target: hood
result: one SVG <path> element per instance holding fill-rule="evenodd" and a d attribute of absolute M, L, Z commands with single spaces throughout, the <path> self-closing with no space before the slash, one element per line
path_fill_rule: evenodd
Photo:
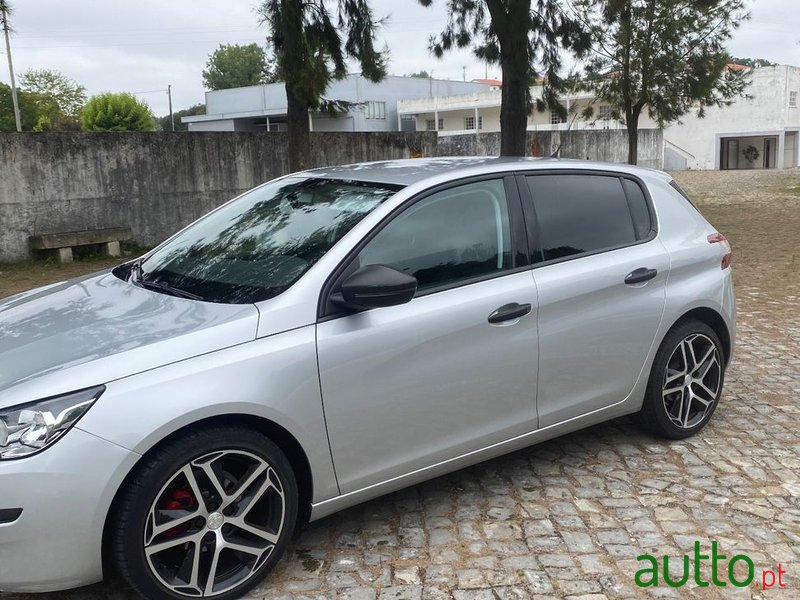
<path fill-rule="evenodd" d="M 226 347 L 253 340 L 257 329 L 258 311 L 254 305 L 225 305 L 178 298 L 144 289 L 106 272 L 41 288 L 0 301 L 0 407 L 5 397 L 3 391 L 32 380 L 47 380 L 53 394 L 99 384 Z"/>

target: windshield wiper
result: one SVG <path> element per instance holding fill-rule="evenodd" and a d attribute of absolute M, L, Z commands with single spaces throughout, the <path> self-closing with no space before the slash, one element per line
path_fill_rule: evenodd
<path fill-rule="evenodd" d="M 189 299 L 202 301 L 203 297 L 199 295 L 189 292 L 173 286 L 163 281 L 152 281 L 141 279 L 139 279 L 135 282 L 142 287 L 155 291 L 178 297 Z"/>
<path fill-rule="evenodd" d="M 152 281 L 145 279 L 142 267 L 143 258 L 133 264 L 130 280 L 141 287 L 162 293 L 178 297 L 201 301 L 205 299 L 201 296 L 173 286 L 163 281 Z"/>

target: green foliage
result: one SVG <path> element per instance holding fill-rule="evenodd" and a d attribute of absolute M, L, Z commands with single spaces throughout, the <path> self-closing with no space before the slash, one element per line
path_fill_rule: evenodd
<path fill-rule="evenodd" d="M 77 116 L 86 101 L 86 94 L 85 87 L 66 77 L 58 71 L 46 69 L 28 70 L 20 77 L 20 87 L 30 93 L 39 95 L 44 98 L 52 99 L 62 113 L 69 116 Z"/>
<path fill-rule="evenodd" d="M 205 87 L 210 90 L 217 90 L 256 85 L 275 81 L 275 74 L 274 65 L 268 64 L 265 49 L 255 43 L 246 45 L 230 44 L 222 44 L 212 53 L 202 74 Z"/>
<path fill-rule="evenodd" d="M 438 59 L 454 48 L 471 48 L 475 56 L 485 62 L 500 65 L 503 73 L 503 95 L 501 109 L 501 155 L 524 155 L 526 151 L 526 126 L 531 106 L 530 85 L 536 79 L 542 76 L 544 81 L 543 98 L 536 103 L 540 110 L 547 108 L 560 112 L 564 110 L 558 101 L 558 92 L 562 87 L 561 66 L 561 49 L 572 49 L 579 57 L 589 48 L 589 41 L 576 19 L 566 14 L 561 0 L 445 0 L 450 17 L 444 30 L 440 35 L 431 39 L 430 49 Z M 425 6 L 431 5 L 434 0 L 418 0 Z"/>
<path fill-rule="evenodd" d="M 26 92 L 34 104 L 37 115 L 33 130 L 38 131 L 49 131 L 80 130 L 79 113 L 86 100 L 85 88 L 57 71 L 43 69 L 41 70 L 30 70 L 24 73 L 20 79 L 20 87 L 22 91 Z"/>
<path fill-rule="evenodd" d="M 0 82 L 0 132 L 16 132 L 16 126 L 13 108 L 13 104 L 11 87 L 4 83 Z M 39 117 L 36 99 L 32 97 L 26 92 L 18 90 L 18 97 L 22 127 L 23 131 L 32 131 L 36 125 Z"/>
<path fill-rule="evenodd" d="M 132 93 L 112 93 L 108 92 L 90 98 L 81 112 L 81 124 L 83 129 L 87 131 L 155 131 L 155 119 L 148 105 L 144 102 L 137 99 Z"/>
<path fill-rule="evenodd" d="M 742 0 L 574 0 L 576 15 L 590 34 L 593 44 L 593 53 L 585 64 L 585 77 L 576 85 L 594 92 L 598 98 L 610 104 L 627 126 L 629 135 L 629 162 L 636 163 L 639 118 L 644 111 L 661 126 L 678 121 L 684 115 L 696 107 L 698 116 L 702 117 L 706 107 L 728 105 L 738 96 L 743 95 L 748 83 L 747 72 L 726 69 L 731 59 L 723 46 L 747 15 Z"/>
<path fill-rule="evenodd" d="M 431 75 L 425 70 L 419 70 L 421 71 L 411 73 L 407 75 L 405 77 L 422 78 L 427 79 L 431 78 Z"/>
<path fill-rule="evenodd" d="M 175 127 L 175 131 L 184 131 L 188 130 L 188 124 L 182 123 L 180 118 L 186 116 L 202 115 L 206 113 L 206 109 L 204 104 L 198 104 L 190 107 L 173 113 Z M 158 128 L 163 131 L 172 131 L 172 123 L 171 125 L 170 114 L 157 119 Z"/>

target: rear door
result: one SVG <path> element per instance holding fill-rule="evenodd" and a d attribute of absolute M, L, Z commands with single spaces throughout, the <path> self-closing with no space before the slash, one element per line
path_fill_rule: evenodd
<path fill-rule="evenodd" d="M 384 264 L 417 277 L 417 295 L 407 304 L 354 313 L 325 314 L 317 326 L 319 371 L 330 444 L 341 492 L 347 493 L 436 464 L 531 431 L 537 428 L 535 405 L 537 352 L 536 319 L 536 292 L 530 266 L 522 211 L 513 176 L 454 185 L 431 194 L 407 205 L 364 243 L 344 268 L 345 273 L 370 264 Z"/>
<path fill-rule="evenodd" d="M 538 410 L 540 428 L 562 422 L 621 402 L 630 394 L 652 345 L 663 314 L 669 263 L 668 255 L 657 237 L 656 219 L 643 184 L 637 180 L 612 173 L 563 171 L 526 176 L 519 182 L 527 194 L 525 206 L 533 241 L 534 278 L 537 286 L 539 303 L 539 347 Z"/>

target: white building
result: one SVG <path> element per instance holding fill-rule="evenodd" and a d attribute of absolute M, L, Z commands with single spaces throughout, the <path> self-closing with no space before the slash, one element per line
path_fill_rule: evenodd
<path fill-rule="evenodd" d="M 682 122 L 670 125 L 664 129 L 664 169 L 704 169 L 787 168 L 800 165 L 800 68 L 785 65 L 752 69 L 752 82 L 747 91 L 748 97 L 736 100 L 732 105 L 720 108 L 707 108 L 705 118 L 698 118 L 695 111 L 683 117 Z M 457 95 L 401 100 L 398 104 L 398 118 L 414 119 L 417 130 L 437 131 L 441 135 L 500 131 L 501 90 L 496 89 Z M 562 101 L 570 116 L 566 119 L 560 118 L 557 113 L 533 111 L 529 116 L 527 130 L 534 131 L 581 129 L 624 129 L 625 125 L 610 117 L 610 107 L 588 94 L 564 96 Z M 591 104 L 598 120 L 588 121 L 581 118 L 582 111 Z M 645 114 L 640 119 L 640 129 L 656 128 L 657 124 Z M 534 97 L 541 97 L 541 87 L 535 85 L 531 90 Z"/>
<path fill-rule="evenodd" d="M 410 98 L 430 98 L 488 91 L 493 88 L 490 82 L 467 82 L 407 77 L 389 76 L 377 84 L 359 75 L 348 75 L 345 79 L 332 81 L 323 97 L 330 101 L 342 101 L 357 104 L 344 114 L 333 116 L 325 112 L 310 114 L 311 129 L 315 131 L 381 131 L 416 130 L 412 119 L 404 123 L 397 113 L 398 101 Z M 190 131 L 286 131 L 287 100 L 283 83 L 261 85 L 206 92 L 206 114 L 181 118 L 187 124 Z"/>

